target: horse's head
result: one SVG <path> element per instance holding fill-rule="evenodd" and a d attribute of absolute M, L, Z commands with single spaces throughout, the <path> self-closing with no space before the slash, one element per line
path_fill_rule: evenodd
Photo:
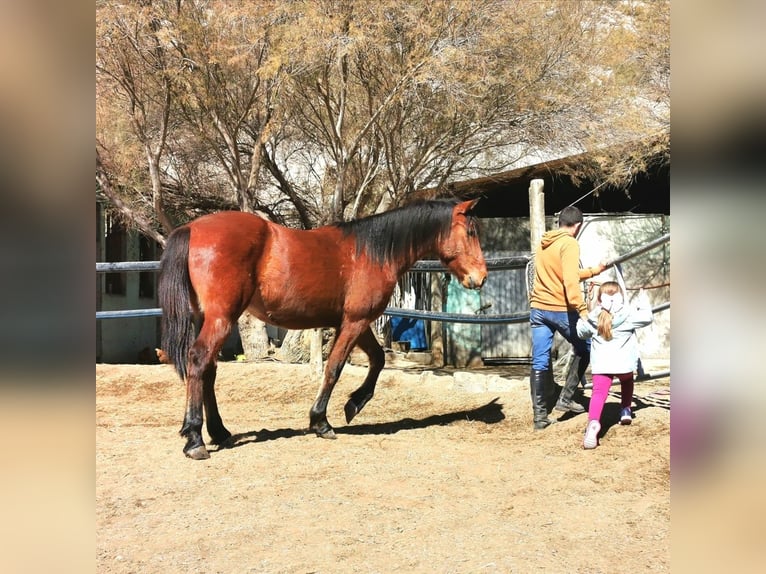
<path fill-rule="evenodd" d="M 480 245 L 478 229 L 478 223 L 471 211 L 479 200 L 475 199 L 458 203 L 453 207 L 452 220 L 449 233 L 444 239 L 439 247 L 439 257 L 449 270 L 460 282 L 465 288 L 474 289 L 480 289 L 486 281 L 487 271 L 485 259 Z"/>

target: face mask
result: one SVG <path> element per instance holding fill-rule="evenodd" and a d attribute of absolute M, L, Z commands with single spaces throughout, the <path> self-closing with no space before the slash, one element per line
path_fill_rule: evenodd
<path fill-rule="evenodd" d="M 623 296 L 619 292 L 611 295 L 607 294 L 602 294 L 600 298 L 600 304 L 601 308 L 613 314 L 623 307 Z"/>

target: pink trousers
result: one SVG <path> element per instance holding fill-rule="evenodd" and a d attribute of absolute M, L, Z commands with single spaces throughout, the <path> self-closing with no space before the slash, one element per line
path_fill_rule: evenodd
<path fill-rule="evenodd" d="M 626 408 L 630 407 L 632 402 L 634 389 L 634 383 L 633 372 L 611 375 L 601 374 L 592 374 L 592 393 L 589 406 L 589 420 L 595 420 L 600 421 L 601 416 L 608 394 L 613 377 L 617 377 L 621 385 L 621 408 Z"/>

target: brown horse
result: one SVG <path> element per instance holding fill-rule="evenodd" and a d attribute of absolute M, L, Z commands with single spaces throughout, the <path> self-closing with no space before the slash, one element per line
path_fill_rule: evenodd
<path fill-rule="evenodd" d="M 203 216 L 171 232 L 163 254 L 159 279 L 159 301 L 162 308 L 162 348 L 186 385 L 186 410 L 180 434 L 188 439 L 183 452 L 192 459 L 210 458 L 201 435 L 204 409 L 212 444 L 224 444 L 231 436 L 219 414 L 214 388 L 218 353 L 237 319 L 246 310 L 268 324 L 291 329 L 334 327 L 335 339 L 327 360 L 322 383 L 310 412 L 310 429 L 322 438 L 335 438 L 335 434 L 325 415 L 332 390 L 354 345 L 358 345 L 369 357 L 369 371 L 362 385 L 351 394 L 344 411 L 349 423 L 371 398 L 386 356 L 369 325 L 383 313 L 398 280 L 418 259 L 435 254 L 466 288 L 480 289 L 488 274 L 479 241 L 477 220 L 471 213 L 476 201 L 422 201 L 362 219 L 309 230 L 297 230 L 274 224 L 256 215 L 240 212 L 224 212 Z"/>

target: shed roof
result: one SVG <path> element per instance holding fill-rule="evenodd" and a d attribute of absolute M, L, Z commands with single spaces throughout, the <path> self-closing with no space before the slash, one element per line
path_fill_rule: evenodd
<path fill-rule="evenodd" d="M 588 154 L 580 154 L 530 165 L 488 176 L 450 183 L 440 188 L 430 188 L 419 190 L 413 198 L 456 197 L 467 199 L 479 197 L 485 198 L 477 206 L 478 215 L 482 217 L 525 217 L 529 215 L 529 184 L 532 179 L 544 180 L 545 210 L 547 215 L 554 215 L 567 205 L 574 204 L 585 213 L 617 213 L 670 214 L 670 169 L 668 164 L 658 164 L 645 173 L 638 175 L 627 190 L 610 188 L 593 191 L 596 186 L 593 181 L 584 179 L 575 183 L 569 175 L 571 168 L 581 162 L 587 161 Z"/>

